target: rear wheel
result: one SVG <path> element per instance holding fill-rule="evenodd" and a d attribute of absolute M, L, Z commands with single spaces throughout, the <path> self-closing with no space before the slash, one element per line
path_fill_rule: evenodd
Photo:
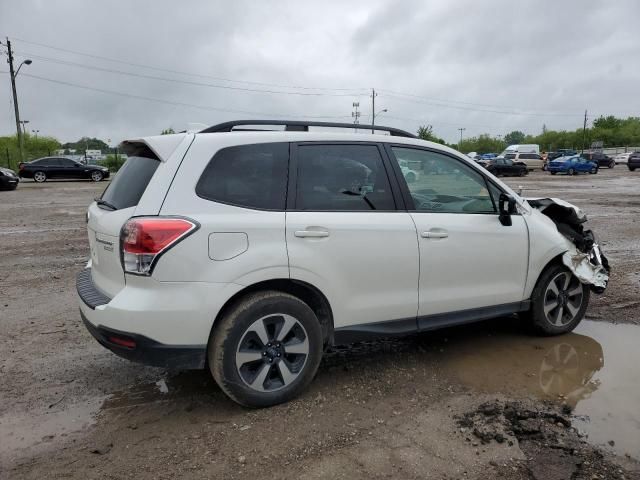
<path fill-rule="evenodd" d="M 536 332 L 543 335 L 558 335 L 572 331 L 580 322 L 584 316 L 589 302 L 590 291 L 588 285 L 583 285 L 575 275 L 563 265 L 553 265 L 544 271 L 534 289 L 531 299 L 532 305 L 528 314 L 531 325 Z"/>
<path fill-rule="evenodd" d="M 33 178 L 35 182 L 41 183 L 46 181 L 47 177 L 46 173 L 42 171 L 37 171 L 33 173 Z"/>
<path fill-rule="evenodd" d="M 296 297 L 282 292 L 268 291 L 249 295 L 231 308 L 219 321 L 218 325 L 214 327 L 208 348 L 208 357 L 210 369 L 217 383 L 228 396 L 239 404 L 250 407 L 266 407 L 287 401 L 295 397 L 307 387 L 315 375 L 322 356 L 323 337 L 321 328 L 316 316 L 309 306 Z"/>
<path fill-rule="evenodd" d="M 556 175 L 557 172 L 553 171 L 549 172 L 552 174 L 550 175 Z"/>
<path fill-rule="evenodd" d="M 568 171 L 568 175 L 575 175 L 575 170 L 572 168 L 571 167 Z"/>
<path fill-rule="evenodd" d="M 611 161 L 608 166 L 608 168 L 612 169 L 613 168 L 615 167 L 615 161 Z"/>
<path fill-rule="evenodd" d="M 597 174 L 598 172 L 598 168 L 594 166 L 595 167 L 592 167 L 589 173 L 593 174 Z"/>
<path fill-rule="evenodd" d="M 631 171 L 635 171 L 636 168 L 634 167 L 630 167 L 629 165 L 628 169 Z"/>

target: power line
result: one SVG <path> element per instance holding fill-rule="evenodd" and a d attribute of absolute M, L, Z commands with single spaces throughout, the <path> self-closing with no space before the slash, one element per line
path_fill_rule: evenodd
<path fill-rule="evenodd" d="M 27 55 L 31 58 L 59 64 L 92 70 L 129 76 L 146 79 L 177 83 L 196 86 L 256 93 L 308 96 L 336 96 L 340 97 L 349 96 L 355 96 L 351 93 L 332 93 L 310 92 L 292 92 L 272 90 L 265 90 L 223 85 L 176 79 L 112 69 L 95 66 L 64 60 L 51 58 L 29 53 L 23 52 L 23 55 Z"/>
<path fill-rule="evenodd" d="M 41 47 L 73 54 L 127 65 L 137 67 L 177 74 L 187 76 L 206 78 L 234 83 L 241 83 L 251 85 L 306 90 L 352 91 L 358 91 L 367 90 L 364 88 L 348 88 L 316 87 L 274 84 L 269 83 L 239 80 L 182 71 L 169 69 L 161 67 L 146 64 L 142 64 L 103 56 L 64 48 L 26 40 L 14 37 L 12 38 L 20 42 Z"/>
<path fill-rule="evenodd" d="M 77 84 L 60 80 L 52 79 L 26 73 L 22 73 L 22 76 L 37 79 L 43 81 L 107 94 L 142 100 L 150 101 L 165 104 L 199 109 L 209 111 L 215 111 L 227 113 L 238 113 L 250 115 L 278 117 L 322 118 L 347 118 L 347 116 L 313 115 L 301 115 L 277 113 L 272 113 L 248 111 L 220 108 L 180 102 L 162 99 L 104 89 Z M 9 73 L 2 71 L 1 73 Z"/>
<path fill-rule="evenodd" d="M 440 102 L 425 100 L 421 100 L 417 98 L 404 98 L 397 95 L 387 93 L 379 95 L 385 97 L 414 103 L 418 103 L 468 111 L 474 111 L 488 113 L 495 113 L 507 115 L 534 116 L 538 116 L 542 117 L 553 116 L 579 117 L 583 114 L 574 113 L 576 114 L 549 112 L 530 112 L 507 110 L 499 110 L 474 108 L 460 105 L 456 105 Z"/>

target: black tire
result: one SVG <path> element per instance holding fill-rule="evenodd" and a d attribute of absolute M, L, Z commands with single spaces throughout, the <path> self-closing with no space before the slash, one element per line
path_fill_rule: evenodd
<path fill-rule="evenodd" d="M 590 171 L 588 172 L 591 174 L 597 174 L 598 172 L 598 168 L 596 167 L 592 167 Z"/>
<path fill-rule="evenodd" d="M 528 174 L 528 170 L 526 169 L 521 169 L 519 172 L 518 176 L 522 177 Z"/>
<path fill-rule="evenodd" d="M 635 171 L 636 168 L 634 167 L 628 167 L 629 171 Z"/>
<path fill-rule="evenodd" d="M 576 276 L 565 266 L 560 264 L 554 264 L 545 269 L 538 280 L 531 297 L 531 309 L 525 315 L 535 333 L 545 336 L 559 335 L 572 331 L 580 322 L 583 318 L 589 303 L 590 291 L 589 286 L 580 283 Z M 552 284 L 553 281 L 557 290 L 563 294 L 559 295 L 554 296 Z M 569 282 L 563 290 L 562 286 L 568 274 Z M 555 300 L 557 306 L 548 310 Z M 555 318 L 557 323 L 553 323 L 548 317 Z M 573 296 L 568 294 L 574 292 Z M 575 312 L 571 311 L 570 306 Z"/>
<path fill-rule="evenodd" d="M 90 179 L 96 183 L 102 181 L 104 177 L 104 175 L 101 171 L 97 170 L 95 170 L 90 173 Z"/>
<path fill-rule="evenodd" d="M 300 394 L 313 380 L 321 360 L 323 351 L 322 329 L 316 316 L 309 306 L 298 298 L 283 292 L 265 291 L 248 295 L 232 306 L 217 322 L 212 331 L 208 346 L 209 367 L 214 378 L 222 390 L 234 401 L 244 406 L 258 408 L 271 406 L 288 401 Z M 305 354 L 287 353 L 287 348 L 304 344 L 305 337 L 309 352 Z M 277 339 L 286 325 L 286 318 L 293 318 L 297 323 L 283 339 Z M 265 344 L 253 328 L 259 322 L 270 343 Z M 249 353 L 251 360 L 242 360 L 237 357 L 245 352 Z M 294 376 L 287 385 L 283 371 Z M 276 357 L 274 352 L 281 352 Z"/>
<path fill-rule="evenodd" d="M 552 175 L 556 175 L 557 172 L 552 172 L 554 171 L 550 172 L 551 174 Z"/>
<path fill-rule="evenodd" d="M 45 172 L 43 171 L 37 171 L 33 173 L 33 177 L 34 181 L 38 183 L 42 183 L 46 181 L 47 180 L 47 176 Z"/>
<path fill-rule="evenodd" d="M 567 173 L 569 174 L 567 175 L 575 175 L 575 170 L 572 168 L 570 168 Z"/>
<path fill-rule="evenodd" d="M 613 161 L 609 163 L 608 168 L 612 169 L 613 168 L 615 167 L 615 162 Z"/>

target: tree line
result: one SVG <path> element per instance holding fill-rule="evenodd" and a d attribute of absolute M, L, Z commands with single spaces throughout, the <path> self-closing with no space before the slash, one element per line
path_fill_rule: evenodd
<path fill-rule="evenodd" d="M 549 130 L 543 125 L 541 132 L 537 136 L 519 131 L 512 131 L 501 137 L 484 134 L 464 139 L 458 143 L 449 144 L 443 139 L 436 135 L 431 125 L 423 125 L 418 128 L 417 133 L 419 138 L 446 145 L 465 153 L 474 151 L 478 153 L 501 153 L 508 144 L 539 144 L 542 151 L 553 151 L 560 148 L 569 148 L 578 149 L 587 148 L 595 141 L 602 141 L 605 147 L 640 147 L 640 117 L 618 118 L 614 116 L 601 116 L 593 121 L 593 125 L 583 131 L 582 127 L 573 131 L 561 130 Z M 85 150 L 101 150 L 103 154 L 115 154 L 115 150 L 99 138 L 82 137 L 78 141 L 61 144 L 56 138 L 47 136 L 35 136 L 25 132 L 24 139 L 24 160 L 28 161 L 45 156 L 54 155 L 56 150 L 64 149 L 66 154 L 74 150 L 76 154 L 82 155 Z M 16 135 L 0 137 L 0 166 L 17 169 L 20 157 Z M 121 163 L 120 158 L 110 156 L 107 160 L 115 165 Z M 171 127 L 160 132 L 164 134 L 175 133 Z"/>
<path fill-rule="evenodd" d="M 448 144 L 442 139 L 436 136 L 431 125 L 420 126 L 417 132 L 418 136 L 423 139 L 447 145 L 464 153 L 474 152 L 481 153 L 501 153 L 507 145 L 518 144 L 539 144 L 542 151 L 552 151 L 562 148 L 570 148 L 578 150 L 583 148 L 588 149 L 593 142 L 602 141 L 604 147 L 640 147 L 640 117 L 617 118 L 613 116 L 601 116 L 593 121 L 593 125 L 586 129 L 580 128 L 573 131 L 563 130 L 548 130 L 544 124 L 541 131 L 538 135 L 527 134 L 517 130 L 508 133 L 503 137 L 484 134 L 464 139 L 458 143 Z"/>

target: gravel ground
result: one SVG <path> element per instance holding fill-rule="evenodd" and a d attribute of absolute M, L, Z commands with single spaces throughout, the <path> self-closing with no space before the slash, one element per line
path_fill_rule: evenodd
<path fill-rule="evenodd" d="M 174 372 L 132 364 L 115 356 L 98 345 L 79 322 L 74 278 L 88 259 L 84 214 L 87 205 L 106 185 L 80 182 L 49 182 L 39 185 L 26 181 L 16 191 L 0 193 L 0 478 L 243 478 L 267 475 L 277 478 L 586 478 L 640 478 L 640 414 L 638 410 L 637 342 L 639 327 L 640 254 L 639 245 L 640 177 L 620 167 L 591 176 L 561 177 L 535 172 L 527 177 L 506 180 L 513 186 L 523 185 L 525 196 L 558 196 L 584 208 L 614 269 L 609 290 L 592 300 L 587 322 L 574 333 L 554 340 L 529 337 L 514 318 L 499 319 L 478 325 L 337 349 L 326 355 L 314 384 L 297 400 L 270 409 L 249 411 L 228 400 L 205 372 Z M 563 351 L 570 346 L 577 355 L 578 365 Z"/>

